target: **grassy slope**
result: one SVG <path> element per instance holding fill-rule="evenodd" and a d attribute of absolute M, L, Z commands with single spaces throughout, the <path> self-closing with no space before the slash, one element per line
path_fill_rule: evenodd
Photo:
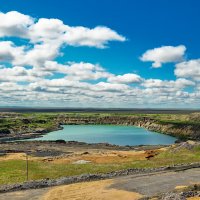
<path fill-rule="evenodd" d="M 75 117 L 94 117 L 98 118 L 108 116 L 124 116 L 122 117 L 129 116 L 147 117 L 153 119 L 154 119 L 160 123 L 166 124 L 167 123 L 171 123 L 177 125 L 200 125 L 200 117 L 196 117 L 196 120 L 192 119 L 191 118 L 192 115 L 180 114 L 139 114 L 119 113 L 28 113 L 24 114 L 10 115 L 8 118 L 0 119 L 0 130 L 3 130 L 15 127 L 18 128 L 24 126 L 28 128 L 47 128 L 51 129 L 53 126 L 53 118 L 54 118 L 59 115 Z M 28 119 L 32 122 L 31 123 L 27 123 L 23 120 L 24 118 Z"/>
<path fill-rule="evenodd" d="M 84 164 L 80 165 L 76 164 L 55 164 L 39 161 L 29 161 L 29 180 L 36 180 L 46 178 L 56 178 L 66 176 L 78 175 L 88 173 L 104 173 L 123 169 L 134 168 L 152 168 L 156 167 L 172 165 L 182 163 L 200 162 L 200 145 L 191 150 L 185 149 L 182 148 L 178 151 L 169 150 L 158 155 L 150 160 L 145 160 L 141 161 L 141 160 L 129 162 L 121 164 L 115 164 L 117 163 L 109 164 Z M 5 161 L 0 161 L 0 184 L 6 184 L 13 183 L 22 182 L 26 180 L 26 162 L 22 160 L 9 160 Z"/>
<path fill-rule="evenodd" d="M 16 116 L 14 114 L 12 117 L 12 115 L 7 118 L 4 118 L 0 119 L 0 133 L 8 129 L 9 129 L 16 130 L 14 129 L 20 130 L 21 128 L 29 130 L 27 129 L 29 129 L 33 130 L 37 128 L 49 129 L 53 128 L 54 124 L 52 119 L 53 119 L 51 114 L 37 114 L 32 113 L 28 114 L 20 114 Z M 24 121 L 24 119 L 26 119 L 29 121 Z"/>

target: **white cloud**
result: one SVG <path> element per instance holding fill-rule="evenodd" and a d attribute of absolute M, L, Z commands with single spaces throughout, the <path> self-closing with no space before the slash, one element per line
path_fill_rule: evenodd
<path fill-rule="evenodd" d="M 42 42 L 48 42 L 54 40 L 61 40 L 65 39 L 63 37 L 66 31 L 66 27 L 61 20 L 57 19 L 52 19 L 40 18 L 36 23 L 29 27 L 29 29 L 27 30 L 29 33 L 29 37 L 33 43 Z"/>
<path fill-rule="evenodd" d="M 191 60 L 183 62 L 176 64 L 175 75 L 178 77 L 190 78 L 197 81 L 200 81 L 200 59 L 195 59 L 197 60 Z"/>
<path fill-rule="evenodd" d="M 142 79 L 139 75 L 135 74 L 128 73 L 128 74 L 113 76 L 109 77 L 108 80 L 109 82 L 118 83 L 123 83 L 127 84 L 132 83 L 137 83 L 141 82 Z"/>
<path fill-rule="evenodd" d="M 153 62 L 152 66 L 153 68 L 157 68 L 161 67 L 163 63 L 176 62 L 182 61 L 183 59 L 184 53 L 185 55 L 186 48 L 184 45 L 180 45 L 175 47 L 173 46 L 164 46 L 157 48 L 153 48 L 155 49 L 148 50 L 142 55 L 140 59 L 145 62 L 148 61 Z"/>
<path fill-rule="evenodd" d="M 10 63 L 17 61 L 15 60 L 20 60 L 22 57 L 24 52 L 24 48 L 23 46 L 21 47 L 16 47 L 13 42 L 9 41 L 1 41 L 0 44 L 0 61 L 7 62 L 5 61 L 12 62 Z"/>
<path fill-rule="evenodd" d="M 34 23 L 34 19 L 31 17 L 27 15 L 22 14 L 16 11 L 12 11 L 10 12 L 4 13 L 0 12 L 0 37 L 9 36 L 14 36 L 27 37 L 27 31 L 28 27 Z"/>
<path fill-rule="evenodd" d="M 103 78 L 107 78 L 113 75 L 105 71 L 102 67 L 97 64 L 86 63 L 82 62 L 78 63 L 69 63 L 66 65 L 60 64 L 54 61 L 48 61 L 46 62 L 45 63 L 45 70 L 55 72 L 64 73 L 62 74 L 68 75 L 65 77 L 69 80 L 97 80 Z"/>
<path fill-rule="evenodd" d="M 142 85 L 147 88 L 175 88 L 173 89 L 179 88 L 177 89 L 183 88 L 189 86 L 194 86 L 195 84 L 194 82 L 183 78 L 180 78 L 174 81 L 172 80 L 169 81 L 157 79 L 148 79 L 143 82 Z"/>
<path fill-rule="evenodd" d="M 12 68 L 8 68 L 4 66 L 0 68 L 0 81 L 3 82 L 8 82 L 6 81 L 15 82 L 32 82 L 40 80 L 45 77 L 47 76 L 51 76 L 54 75 L 50 72 L 46 71 L 41 71 L 37 69 L 33 68 L 31 69 L 27 69 L 23 67 L 19 66 L 13 66 Z"/>
<path fill-rule="evenodd" d="M 15 91 L 25 91 L 25 88 L 24 87 L 17 84 L 18 83 L 10 82 L 2 82 L 4 83 L 0 83 L 0 91 L 3 91 L 4 94 L 8 94 L 8 97 L 10 97 L 9 94 L 9 92 L 13 91 L 17 92 Z"/>
<path fill-rule="evenodd" d="M 122 42 L 126 40 L 126 38 L 115 31 L 107 27 L 102 26 L 98 26 L 94 28 L 90 28 L 79 26 L 69 26 L 64 24 L 61 20 L 57 19 L 53 19 L 41 18 L 37 20 L 32 18 L 31 16 L 25 15 L 16 11 L 12 11 L 7 13 L 0 13 L 0 37 L 9 36 L 16 36 L 28 39 L 33 43 L 43 42 L 48 43 L 53 41 L 60 44 L 60 45 L 64 44 L 74 46 L 85 46 L 101 48 L 105 48 L 109 41 L 120 41 Z"/>
<path fill-rule="evenodd" d="M 11 63 L 14 65 L 26 66 L 43 67 L 46 60 L 52 60 L 57 57 L 60 53 L 58 44 L 44 43 L 46 44 L 38 44 L 34 45 L 34 47 L 30 49 L 26 48 L 26 46 L 15 46 L 14 42 L 8 41 L 3 41 L 1 42 L 0 43 L 0 61 Z"/>
<path fill-rule="evenodd" d="M 99 83 L 93 86 L 93 90 L 102 91 L 114 92 L 128 90 L 129 88 L 130 87 L 124 84 L 111 83 L 103 82 L 99 82 Z"/>
<path fill-rule="evenodd" d="M 66 32 L 64 36 L 65 37 L 64 40 L 66 43 L 67 44 L 74 46 L 87 46 L 101 48 L 105 48 L 108 43 L 108 41 L 120 41 L 122 42 L 126 40 L 126 38 L 120 35 L 116 32 L 107 27 L 99 26 L 92 29 L 90 29 L 83 27 L 68 27 L 70 26 L 66 27 Z"/>
<path fill-rule="evenodd" d="M 59 78 L 61 79 L 51 79 L 53 80 L 44 79 L 31 84 L 30 85 L 31 88 L 46 87 L 44 88 L 51 87 L 65 87 L 66 89 L 69 88 L 75 88 L 88 89 L 90 88 L 90 84 L 83 82 L 76 81 L 72 80 L 68 80 L 64 78 Z"/>
<path fill-rule="evenodd" d="M 31 16 L 25 15 L 16 11 L 12 11 L 7 13 L 0 13 L 0 37 L 15 36 L 27 39 L 28 41 L 26 46 L 16 46 L 12 41 L 6 41 L 0 42 L 0 61 L 12 62 L 13 65 L 29 66 L 40 67 L 44 67 L 44 62 L 54 60 L 57 56 L 61 55 L 60 50 L 63 45 L 80 46 L 86 46 L 100 48 L 105 48 L 110 41 L 118 41 L 122 42 L 126 40 L 126 39 L 115 31 L 107 27 L 99 26 L 90 29 L 90 28 L 78 26 L 74 26 L 72 27 L 64 24 L 61 20 L 57 19 L 49 19 L 45 18 L 33 19 Z"/>
<path fill-rule="evenodd" d="M 101 48 L 105 48 L 109 41 L 120 41 L 122 42 L 126 40 L 125 36 L 120 35 L 115 31 L 107 27 L 99 26 L 96 27 L 91 29 L 86 27 L 79 26 L 75 27 L 77 26 L 72 27 L 64 24 L 61 20 L 55 19 L 50 19 L 42 18 L 38 20 L 38 22 L 34 24 L 29 28 L 29 32 L 30 38 L 32 42 L 46 42 L 54 40 L 61 43 L 73 46 L 85 46 Z"/>
<path fill-rule="evenodd" d="M 24 67 L 20 67 L 16 66 L 15 67 L 9 68 L 1 68 L 0 71 L 0 75 L 5 77 L 10 76 L 18 76 L 27 75 L 27 72 L 25 68 Z"/>
<path fill-rule="evenodd" d="M 20 65 L 30 65 L 36 67 L 40 67 L 40 68 L 44 67 L 45 62 L 48 60 L 53 60 L 60 54 L 59 49 L 60 48 L 58 44 L 45 43 L 43 44 L 36 44 L 33 49 L 30 50 L 26 52 L 25 51 L 24 58 L 20 60 L 18 59 L 16 63 L 15 61 L 15 64 Z"/>
<path fill-rule="evenodd" d="M 1 105 L 16 105 L 18 104 L 37 105 L 39 101 L 40 106 L 56 105 L 67 106 L 83 106 L 87 105 L 97 107 L 115 107 L 123 107 L 150 106 L 165 105 L 185 105 L 186 103 L 199 105 L 200 89 L 198 82 L 200 79 L 200 60 L 193 60 L 176 64 L 175 74 L 178 78 L 174 80 L 145 79 L 134 73 L 127 73 L 119 75 L 111 73 L 105 68 L 97 64 L 86 62 L 70 62 L 64 63 L 59 62 L 57 58 L 62 55 L 62 50 L 66 45 L 77 46 L 84 46 L 100 48 L 106 48 L 110 41 L 118 41 L 122 42 L 127 39 L 110 28 L 102 26 L 97 26 L 93 28 L 78 26 L 71 27 L 65 24 L 59 19 L 50 19 L 44 18 L 36 19 L 18 12 L 13 11 L 6 13 L 0 13 L 0 102 Z M 177 62 L 183 59 L 186 48 L 182 45 L 175 47 L 171 46 L 156 48 L 148 51 L 140 58 L 144 61 L 152 61 L 155 67 L 160 67 L 163 63 L 172 62 Z M 11 35 L 20 38 L 25 38 L 25 40 L 18 40 L 16 44 Z M 193 92 L 187 92 L 187 86 L 193 87 Z M 22 45 L 16 46 L 17 43 Z"/>

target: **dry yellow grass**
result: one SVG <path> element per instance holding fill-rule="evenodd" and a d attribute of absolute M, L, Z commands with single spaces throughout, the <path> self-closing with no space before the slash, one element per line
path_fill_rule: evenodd
<path fill-rule="evenodd" d="M 26 153 L 8 153 L 5 155 L 0 157 L 0 163 L 1 161 L 14 160 L 26 160 L 27 158 L 27 157 Z M 44 159 L 41 157 L 36 157 L 28 155 L 28 160 L 41 161 Z"/>
<path fill-rule="evenodd" d="M 26 158 L 26 154 L 24 153 L 9 153 L 5 155 L 0 157 L 0 161 L 11 160 L 25 160 Z"/>
<path fill-rule="evenodd" d="M 188 188 L 188 186 L 183 186 L 185 185 L 181 186 L 176 186 L 175 189 L 178 190 L 182 190 Z"/>

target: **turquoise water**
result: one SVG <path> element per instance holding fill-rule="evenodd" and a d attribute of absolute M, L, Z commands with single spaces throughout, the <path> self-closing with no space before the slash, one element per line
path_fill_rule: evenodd
<path fill-rule="evenodd" d="M 149 131 L 143 128 L 131 126 L 124 126 L 104 125 L 64 125 L 62 130 L 51 132 L 39 138 L 33 139 L 36 140 L 56 140 L 60 139 L 68 141 L 76 141 L 90 143 L 99 143 L 103 142 L 112 144 L 121 145 L 156 145 L 161 144 L 163 145 L 172 144 L 175 142 L 176 138 L 167 135 L 161 134 L 155 132 Z"/>

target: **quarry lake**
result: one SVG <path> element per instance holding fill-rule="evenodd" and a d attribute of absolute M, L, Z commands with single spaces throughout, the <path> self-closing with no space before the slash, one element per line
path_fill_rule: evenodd
<path fill-rule="evenodd" d="M 43 137 L 32 139 L 33 140 L 58 140 L 60 139 L 68 141 L 76 141 L 90 143 L 108 143 L 118 145 L 160 145 L 158 144 L 165 145 L 173 144 L 177 138 L 162 134 L 160 134 L 155 132 L 149 131 L 143 128 L 132 126 L 126 126 L 104 125 L 64 125 L 62 130 L 54 131 L 42 136 Z"/>

